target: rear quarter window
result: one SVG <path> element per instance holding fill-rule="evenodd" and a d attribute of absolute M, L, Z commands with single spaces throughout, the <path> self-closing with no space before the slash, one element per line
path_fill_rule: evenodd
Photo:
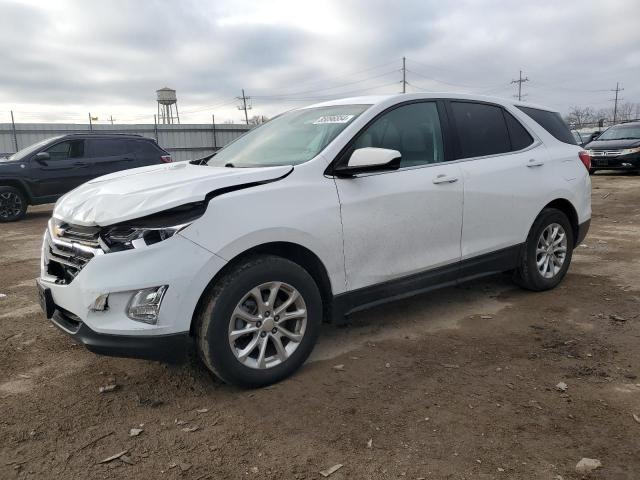
<path fill-rule="evenodd" d="M 552 112 L 529 107 L 518 106 L 517 108 L 526 114 L 535 121 L 556 139 L 562 142 L 569 144 L 576 145 L 576 141 L 570 130 L 558 112 Z"/>

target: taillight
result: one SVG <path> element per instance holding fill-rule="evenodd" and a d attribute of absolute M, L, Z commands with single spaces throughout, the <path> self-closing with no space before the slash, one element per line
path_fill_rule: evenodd
<path fill-rule="evenodd" d="M 581 161 L 584 165 L 587 170 L 590 170 L 591 166 L 591 159 L 589 153 L 586 151 L 580 151 L 578 155 Z"/>
<path fill-rule="evenodd" d="M 163 163 L 170 163 L 172 162 L 172 158 L 171 155 L 162 155 L 160 158 Z"/>

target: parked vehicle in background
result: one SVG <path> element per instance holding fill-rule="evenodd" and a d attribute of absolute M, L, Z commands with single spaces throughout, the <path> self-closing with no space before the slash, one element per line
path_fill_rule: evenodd
<path fill-rule="evenodd" d="M 572 130 L 572 133 L 577 144 L 581 146 L 584 146 L 595 139 L 601 132 L 597 130 L 587 130 L 589 131 L 581 130 Z"/>
<path fill-rule="evenodd" d="M 597 140 L 588 143 L 585 147 L 588 151 L 591 158 L 591 163 L 590 174 L 598 170 L 619 170 L 640 172 L 640 122 L 630 122 L 611 126 L 595 139 Z"/>
<path fill-rule="evenodd" d="M 172 162 L 170 154 L 157 145 L 154 140 L 137 135 L 127 134 L 94 134 L 88 133 L 59 136 L 47 139 L 23 149 L 7 158 L 0 158 L 0 222 L 16 221 L 24 216 L 28 206 L 54 202 L 65 193 L 94 178 L 122 170 L 139 167 Z"/>
<path fill-rule="evenodd" d="M 39 293 L 46 317 L 92 351 L 103 354 L 144 358 L 182 359 L 193 346 L 207 367 L 227 382 L 252 387 L 274 383 L 292 374 L 308 357 L 316 342 L 322 320 L 340 319 L 350 313 L 388 301 L 497 272 L 510 272 L 518 284 L 534 292 L 555 288 L 567 273 L 574 248 L 586 235 L 591 218 L 589 158 L 578 146 L 558 113 L 543 107 L 480 96 L 408 94 L 336 100 L 290 111 L 249 132 L 222 149 L 203 166 L 185 162 L 118 173 L 88 182 L 57 202 L 43 242 Z"/>

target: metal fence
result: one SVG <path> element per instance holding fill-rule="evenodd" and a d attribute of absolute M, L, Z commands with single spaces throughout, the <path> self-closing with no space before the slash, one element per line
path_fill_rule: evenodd
<path fill-rule="evenodd" d="M 215 151 L 249 130 L 252 126 L 233 124 L 182 124 L 178 125 L 130 124 L 113 125 L 97 124 L 92 125 L 74 124 L 42 123 L 0 123 L 0 156 L 7 156 L 36 142 L 55 136 L 73 133 L 85 133 L 89 132 L 100 133 L 126 133 L 137 134 L 156 139 L 159 145 L 169 152 L 176 161 L 200 158 Z"/>

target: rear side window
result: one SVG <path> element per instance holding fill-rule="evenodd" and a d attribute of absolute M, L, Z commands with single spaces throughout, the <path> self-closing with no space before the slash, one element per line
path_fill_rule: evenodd
<path fill-rule="evenodd" d="M 153 143 L 149 141 L 135 140 L 133 142 L 135 146 L 135 151 L 140 154 L 144 156 L 158 156 L 158 154 L 164 154 L 164 152 L 161 153 L 160 149 Z"/>
<path fill-rule="evenodd" d="M 534 141 L 532 137 L 517 119 L 507 111 L 503 111 L 507 125 L 513 151 L 521 150 L 531 145 Z"/>
<path fill-rule="evenodd" d="M 106 157 L 123 155 L 132 152 L 133 148 L 131 141 L 119 139 L 90 139 L 91 147 L 91 157 Z"/>
<path fill-rule="evenodd" d="M 575 145 L 576 141 L 567 125 L 562 119 L 559 113 L 547 111 L 529 107 L 518 106 L 518 108 L 534 120 L 549 133 L 559 141 L 570 144 Z"/>
<path fill-rule="evenodd" d="M 498 154 L 511 151 L 511 144 L 506 122 L 501 108 L 493 105 L 465 102 L 451 102 L 451 108 L 458 133 L 460 148 L 460 158 L 467 158 Z"/>

